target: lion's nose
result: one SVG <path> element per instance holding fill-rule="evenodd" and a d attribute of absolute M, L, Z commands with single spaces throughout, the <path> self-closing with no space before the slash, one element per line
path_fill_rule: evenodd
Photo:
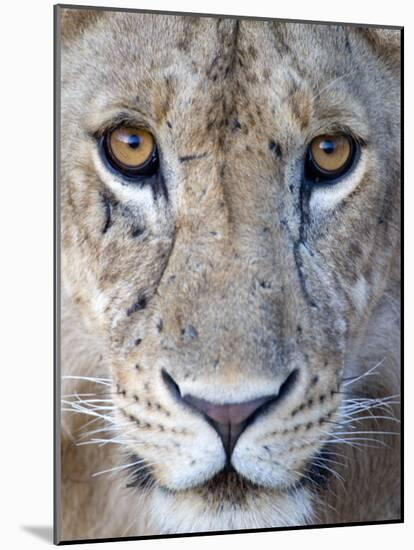
<path fill-rule="evenodd" d="M 182 399 L 194 408 L 204 414 L 219 434 L 228 457 L 230 457 L 237 441 L 243 431 L 252 420 L 256 412 L 267 403 L 274 400 L 276 396 L 265 396 L 249 401 L 239 403 L 217 404 L 213 403 L 191 395 L 184 395 Z"/>
<path fill-rule="evenodd" d="M 267 395 L 248 401 L 243 401 L 239 403 L 214 403 L 188 393 L 182 393 L 178 385 L 169 373 L 163 370 L 162 375 L 165 383 L 173 397 L 179 401 L 185 403 L 193 409 L 203 414 L 207 421 L 215 428 L 221 439 L 229 460 L 239 437 L 249 424 L 251 424 L 258 414 L 262 412 L 274 403 L 282 400 L 291 390 L 295 386 L 295 382 L 297 378 L 298 371 L 291 372 L 279 389 L 277 394 Z"/>
<path fill-rule="evenodd" d="M 171 394 L 178 400 L 185 403 L 193 409 L 203 414 L 207 421 L 215 428 L 221 439 L 229 460 L 239 437 L 242 433 L 258 414 L 263 412 L 274 403 L 280 401 L 287 396 L 295 385 L 298 377 L 298 371 L 294 369 L 280 386 L 277 394 L 264 395 L 253 400 L 235 403 L 228 403 L 218 404 L 190 394 L 181 392 L 180 388 L 170 374 L 163 370 L 162 373 L 163 379 Z"/>

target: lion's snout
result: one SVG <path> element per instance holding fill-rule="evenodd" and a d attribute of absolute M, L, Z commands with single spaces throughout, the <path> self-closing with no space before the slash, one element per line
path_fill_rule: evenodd
<path fill-rule="evenodd" d="M 281 400 L 286 398 L 297 381 L 299 371 L 295 370 L 290 373 L 279 387 L 279 391 L 271 393 L 267 392 L 263 395 L 248 400 L 223 402 L 219 400 L 211 401 L 199 396 L 188 393 L 183 393 L 177 383 L 167 372 L 163 370 L 163 379 L 170 392 L 184 407 L 189 408 L 196 414 L 201 414 L 210 425 L 214 427 L 222 442 L 227 458 L 227 463 L 231 464 L 231 456 L 239 438 L 248 426 L 259 418 L 275 408 Z"/>

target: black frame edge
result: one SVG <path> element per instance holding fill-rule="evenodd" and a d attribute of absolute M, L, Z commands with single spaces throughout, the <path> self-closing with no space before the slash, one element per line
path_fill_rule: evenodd
<path fill-rule="evenodd" d="M 61 322 L 60 309 L 60 115 L 61 111 L 60 60 L 60 18 L 61 8 L 57 5 L 53 5 L 53 123 L 54 143 L 53 166 L 53 203 L 54 207 L 53 220 L 54 233 L 53 238 L 53 262 L 54 266 L 53 287 L 53 305 L 54 327 L 53 350 L 53 385 L 54 389 L 53 402 L 54 409 L 53 414 L 53 426 L 54 442 L 53 446 L 54 458 L 53 470 L 54 474 L 53 503 L 53 544 L 61 544 L 60 506 L 61 498 L 61 470 L 60 449 L 61 445 L 60 434 L 61 416 L 60 412 L 61 390 L 60 345 L 60 326 Z"/>

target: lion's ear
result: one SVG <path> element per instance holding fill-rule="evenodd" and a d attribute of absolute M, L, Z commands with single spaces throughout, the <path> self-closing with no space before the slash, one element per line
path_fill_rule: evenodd
<path fill-rule="evenodd" d="M 101 17 L 104 12 L 101 10 L 95 10 L 76 8 L 78 9 L 70 8 L 59 8 L 60 20 L 61 36 L 62 42 L 68 42 L 75 38 L 84 32 L 89 26 L 93 24 Z"/>
<path fill-rule="evenodd" d="M 363 29 L 358 29 L 359 32 L 369 44 L 376 53 L 386 64 L 390 69 L 399 71 L 401 62 L 402 30 L 398 28 L 394 29 L 365 28 Z"/>

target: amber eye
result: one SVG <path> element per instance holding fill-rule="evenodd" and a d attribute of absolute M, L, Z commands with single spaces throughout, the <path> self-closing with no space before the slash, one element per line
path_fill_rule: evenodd
<path fill-rule="evenodd" d="M 158 170 L 158 154 L 154 138 L 151 133 L 146 130 L 124 126 L 111 131 L 104 135 L 102 144 L 105 155 L 112 168 L 126 176 L 135 178 L 152 176 Z"/>
<path fill-rule="evenodd" d="M 313 139 L 308 148 L 305 170 L 305 174 L 308 180 L 318 183 L 331 182 L 343 176 L 353 167 L 358 147 L 356 141 L 350 136 L 345 134 L 331 135 L 326 134 L 317 137 Z"/>

